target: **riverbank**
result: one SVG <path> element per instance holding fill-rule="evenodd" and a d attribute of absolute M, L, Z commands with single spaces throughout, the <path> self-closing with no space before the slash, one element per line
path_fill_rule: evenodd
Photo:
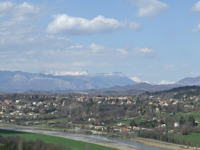
<path fill-rule="evenodd" d="M 73 140 L 79 142 L 84 142 L 93 144 L 102 146 L 107 147 L 114 149 L 121 150 L 143 150 L 145 149 L 136 146 L 123 143 L 122 143 L 115 141 L 110 140 L 106 138 L 100 136 L 90 135 L 81 134 L 69 133 L 58 131 L 42 130 L 22 128 L 10 127 L 1 127 L 1 129 L 13 131 L 30 133 L 39 134 L 48 135 L 63 138 Z M 29 136 L 30 138 L 33 136 Z M 9 135 L 11 135 L 10 133 Z"/>
<path fill-rule="evenodd" d="M 89 136 L 93 136 L 85 134 L 81 137 L 79 136 L 77 137 L 73 135 L 74 137 L 74 139 L 66 135 L 74 133 L 80 134 L 80 133 L 72 131 L 70 133 L 68 130 L 68 134 L 62 130 L 58 129 L 49 129 L 43 130 L 45 129 L 39 129 L 27 127 L 17 126 L 19 127 L 13 126 L 9 128 L 12 130 L 12 128 L 19 131 L 30 132 L 40 133 L 48 135 L 52 135 L 60 137 L 62 137 L 75 140 L 88 142 L 89 143 L 93 143 L 104 146 L 109 147 L 110 147 L 122 150 L 131 150 L 135 149 L 140 150 L 144 150 L 144 148 L 141 148 L 136 146 L 112 141 L 102 137 L 103 138 L 97 138 L 91 142 L 91 140 L 86 140 Z M 180 150 L 184 148 L 184 147 L 180 145 L 180 146 L 176 144 L 168 143 L 160 141 L 153 140 L 149 139 L 137 138 L 130 138 L 132 139 L 126 138 L 121 138 L 132 142 L 136 142 L 141 143 L 148 146 L 156 147 L 166 149 L 176 150 Z M 61 133 L 58 134 L 55 134 L 56 131 Z M 4 128 L 8 128 L 10 127 L 5 127 L 4 125 Z M 105 136 L 107 135 L 102 135 Z M 94 136 L 96 135 L 92 135 Z M 147 149 L 146 147 L 145 149 Z"/>
<path fill-rule="evenodd" d="M 131 138 L 130 141 L 134 142 L 138 142 L 143 144 L 145 145 L 157 147 L 162 148 L 173 150 L 177 150 L 190 149 L 194 149 L 192 148 L 187 148 L 184 146 L 176 144 L 170 143 L 159 141 L 154 140 L 150 139 L 140 138 Z"/>

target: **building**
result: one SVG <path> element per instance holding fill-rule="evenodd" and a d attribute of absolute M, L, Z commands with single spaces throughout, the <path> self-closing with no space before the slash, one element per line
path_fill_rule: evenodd
<path fill-rule="evenodd" d="M 174 125 L 174 127 L 179 127 L 179 122 L 175 122 Z"/>

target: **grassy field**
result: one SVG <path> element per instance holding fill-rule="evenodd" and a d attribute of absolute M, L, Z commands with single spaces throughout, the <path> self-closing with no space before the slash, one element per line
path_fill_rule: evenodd
<path fill-rule="evenodd" d="M 129 123 L 133 120 L 125 120 L 123 121 L 118 121 L 114 123 L 116 124 L 123 123 L 127 125 L 129 125 Z M 138 119 L 134 119 L 134 120 L 136 123 L 143 122 L 145 121 L 140 118 L 136 118 Z"/>
<path fill-rule="evenodd" d="M 36 141 L 34 140 L 40 139 L 44 141 L 45 142 L 56 144 L 62 144 L 62 145 L 72 149 L 81 150 L 85 150 L 87 145 L 89 145 L 90 146 L 92 150 L 113 150 L 113 148 L 106 147 L 94 144 L 78 141 L 64 138 L 53 136 L 41 134 L 32 133 L 24 132 L 14 131 L 8 130 L 4 130 L 0 129 L 0 135 L 5 136 L 3 137 L 15 136 L 19 136 L 23 139 L 27 141 L 31 140 Z"/>
<path fill-rule="evenodd" d="M 189 113 L 177 113 L 174 115 L 172 116 L 175 118 L 180 118 L 181 116 L 186 117 L 193 116 L 196 121 L 199 120 L 200 120 L 200 113 L 198 112 L 193 112 Z M 156 113 L 157 116 L 160 116 L 165 117 L 170 115 L 166 113 L 165 114 L 157 113 Z"/>
<path fill-rule="evenodd" d="M 197 144 L 200 148 L 200 133 L 191 133 L 193 134 L 185 135 L 183 136 L 185 140 L 190 141 L 191 145 L 196 146 Z"/>
<path fill-rule="evenodd" d="M 165 117 L 170 115 L 166 113 L 162 113 L 156 112 L 156 116 L 158 117 L 159 116 Z"/>
<path fill-rule="evenodd" d="M 60 122 L 64 121 L 68 121 L 68 119 L 66 118 L 59 118 L 55 119 L 49 119 L 48 121 Z"/>
<path fill-rule="evenodd" d="M 196 112 L 192 112 L 190 113 L 181 113 L 175 114 L 175 117 L 180 118 L 181 116 L 185 117 L 184 116 L 186 117 L 193 116 L 196 121 L 199 120 L 200 120 L 200 113 Z"/>
<path fill-rule="evenodd" d="M 58 122 L 62 123 L 63 122 L 67 123 L 67 118 L 58 118 L 56 119 L 41 120 L 36 121 L 38 120 L 31 121 L 28 121 L 29 122 L 38 122 L 42 124 L 45 124 L 49 121 Z M 27 121 L 22 122 L 24 123 L 27 122 Z"/>
<path fill-rule="evenodd" d="M 144 120 L 140 118 L 138 118 L 136 119 L 133 120 L 137 123 L 140 122 L 144 122 Z"/>

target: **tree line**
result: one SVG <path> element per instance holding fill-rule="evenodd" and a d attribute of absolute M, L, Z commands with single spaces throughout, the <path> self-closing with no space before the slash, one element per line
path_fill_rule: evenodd
<path fill-rule="evenodd" d="M 9 137 L 6 138 L 0 135 L 0 150 L 72 150 L 69 148 L 65 147 L 61 145 L 56 145 L 48 143 L 46 143 L 43 141 L 39 139 L 35 141 L 26 141 L 20 138 L 19 136 Z"/>

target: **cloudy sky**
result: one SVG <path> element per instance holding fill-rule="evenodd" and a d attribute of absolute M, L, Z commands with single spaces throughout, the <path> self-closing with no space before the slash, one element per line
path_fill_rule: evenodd
<path fill-rule="evenodd" d="M 200 48 L 200 1 L 196 0 L 119 0 L 109 0 L 105 1 L 91 0 L 59 0 L 37 1 L 33 0 L 21 1 L 23 0 L 4 1 L 0 0 L 0 70 L 18 70 L 35 73 L 46 70 L 61 71 L 87 71 L 90 73 L 102 73 L 121 72 L 125 75 L 138 81 L 148 81 L 152 83 L 168 83 L 180 80 L 185 77 L 194 77 L 200 75 Z"/>

